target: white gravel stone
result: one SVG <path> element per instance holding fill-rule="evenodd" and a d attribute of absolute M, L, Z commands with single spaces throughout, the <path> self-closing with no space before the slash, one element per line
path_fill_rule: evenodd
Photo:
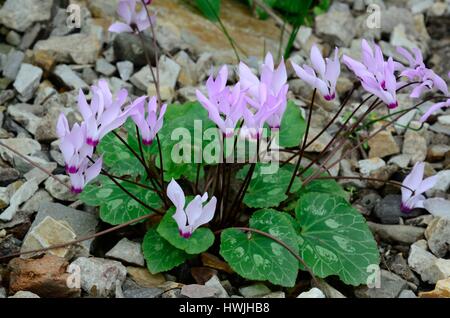
<path fill-rule="evenodd" d="M 8 208 L 0 215 L 0 220 L 5 221 L 11 221 L 18 209 L 20 205 L 32 197 L 32 196 L 38 189 L 38 182 L 34 179 L 26 182 L 13 194 L 10 200 L 10 204 Z"/>
<path fill-rule="evenodd" d="M 134 71 L 134 66 L 132 62 L 128 61 L 121 61 L 116 64 L 118 71 L 120 76 L 123 81 L 128 81 L 133 73 Z"/>
<path fill-rule="evenodd" d="M 140 266 L 144 266 L 145 262 L 144 257 L 142 251 L 141 244 L 131 241 L 126 238 L 121 239 L 112 249 L 104 255 L 109 258 L 113 258 L 128 263 Z"/>
<path fill-rule="evenodd" d="M 77 90 L 89 87 L 87 83 L 86 83 L 67 65 L 63 64 L 59 65 L 55 68 L 54 73 L 66 86 L 72 89 L 76 89 Z"/>
<path fill-rule="evenodd" d="M 306 292 L 302 292 L 297 298 L 326 298 L 323 292 L 319 289 L 315 287 Z"/>
<path fill-rule="evenodd" d="M 19 99 L 24 102 L 28 101 L 32 98 L 34 93 L 39 85 L 43 72 L 40 68 L 27 63 L 23 63 L 20 68 L 16 78 L 13 84 L 14 87 L 20 95 L 19 94 Z"/>

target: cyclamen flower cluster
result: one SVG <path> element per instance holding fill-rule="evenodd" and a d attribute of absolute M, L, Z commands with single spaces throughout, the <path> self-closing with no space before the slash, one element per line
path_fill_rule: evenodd
<path fill-rule="evenodd" d="M 282 118 L 286 108 L 288 87 L 286 67 L 283 60 L 276 69 L 274 63 L 272 55 L 268 53 L 261 67 L 261 75 L 259 79 L 247 65 L 241 62 L 239 66 L 239 71 L 240 81 L 232 87 L 226 86 L 228 79 L 228 71 L 227 66 L 223 66 L 220 70 L 216 78 L 211 75 L 207 81 L 206 86 L 208 97 L 205 97 L 198 89 L 196 92 L 198 100 L 209 113 L 209 117 L 219 128 L 225 137 L 231 137 L 238 122 L 243 119 L 245 124 L 244 129 L 248 130 L 254 139 L 259 139 L 262 135 L 262 128 L 266 122 L 272 129 L 276 129 L 280 127 Z"/>
<path fill-rule="evenodd" d="M 75 123 L 71 130 L 64 112 L 60 114 L 57 125 L 57 133 L 60 140 L 59 146 L 65 160 L 66 170 L 70 177 L 73 193 L 81 193 L 85 185 L 100 174 L 103 162 L 101 157 L 94 162 L 92 158 L 95 148 L 104 136 L 123 125 L 130 116 L 138 127 L 145 145 L 150 145 L 163 124 L 163 117 L 167 106 L 163 105 L 157 118 L 157 105 L 155 96 L 148 103 L 146 118 L 145 104 L 147 96 L 140 97 L 128 106 L 124 108 L 128 95 L 127 91 L 123 89 L 113 96 L 106 81 L 102 79 L 97 84 L 91 87 L 92 99 L 88 104 L 85 94 L 80 89 L 78 99 L 78 108 L 84 120 L 81 124 Z"/>

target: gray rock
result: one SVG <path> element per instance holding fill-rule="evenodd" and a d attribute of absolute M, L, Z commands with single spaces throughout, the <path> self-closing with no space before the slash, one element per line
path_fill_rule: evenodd
<path fill-rule="evenodd" d="M 19 94 L 19 99 L 24 102 L 28 101 L 32 98 L 35 91 L 39 85 L 43 72 L 39 67 L 34 66 L 30 64 L 22 63 L 13 85 Z"/>
<path fill-rule="evenodd" d="M 196 65 L 185 51 L 180 51 L 175 57 L 175 62 L 182 67 L 180 73 L 178 80 L 182 86 L 195 86 L 198 82 L 198 76 L 196 72 Z"/>
<path fill-rule="evenodd" d="M 215 298 L 215 297 L 217 293 L 217 289 L 210 287 L 202 285 L 194 284 L 190 285 L 184 285 L 181 290 L 181 294 L 189 298 Z"/>
<path fill-rule="evenodd" d="M 7 56 L 4 64 L 3 75 L 5 77 L 12 80 L 15 80 L 24 59 L 25 55 L 23 52 L 19 51 L 11 50 Z"/>
<path fill-rule="evenodd" d="M 427 196 L 431 197 L 435 195 L 438 192 L 447 192 L 450 188 L 450 170 L 441 170 L 443 171 L 439 171 L 436 175 L 437 177 L 437 181 L 433 188 L 429 190 L 426 192 Z"/>
<path fill-rule="evenodd" d="M 407 154 L 400 154 L 389 159 L 388 164 L 394 164 L 398 166 L 400 168 L 404 169 L 408 167 L 411 161 L 411 155 Z"/>
<path fill-rule="evenodd" d="M 0 185 L 9 184 L 16 180 L 20 177 L 20 172 L 13 168 L 6 168 L 0 167 Z M 1 149 L 2 149 L 1 145 L 0 148 Z"/>
<path fill-rule="evenodd" d="M 332 42 L 334 45 L 347 47 L 350 46 L 352 39 L 355 37 L 356 31 L 354 27 L 354 19 L 349 11 L 332 11 L 316 16 L 315 22 L 316 32 L 319 36 Z"/>
<path fill-rule="evenodd" d="M 116 69 L 116 67 L 110 63 L 105 59 L 101 58 L 102 59 L 98 59 L 96 62 L 95 70 L 99 73 L 106 76 L 111 76 L 115 73 Z"/>
<path fill-rule="evenodd" d="M 326 298 L 325 294 L 319 289 L 315 287 L 306 292 L 303 292 L 296 297 L 298 298 Z"/>
<path fill-rule="evenodd" d="M 12 296 L 11 296 L 7 298 L 40 298 L 39 296 L 31 292 L 27 291 L 19 291 Z"/>
<path fill-rule="evenodd" d="M 137 67 L 143 66 L 147 64 L 141 42 L 138 35 L 121 33 L 116 36 L 113 41 L 114 54 L 117 60 L 121 61 L 126 60 L 131 62 Z M 149 54 L 150 61 L 154 62 L 155 58 L 155 51 L 153 46 L 151 37 L 145 35 L 145 41 L 144 39 L 146 49 Z"/>
<path fill-rule="evenodd" d="M 2 90 L 0 93 L 0 104 L 4 104 L 8 101 L 14 98 L 15 96 L 16 95 L 14 90 L 12 89 L 8 89 L 6 90 Z"/>
<path fill-rule="evenodd" d="M 386 166 L 386 164 L 384 160 L 380 158 L 370 158 L 372 159 L 367 159 L 358 161 L 358 163 L 359 169 L 362 175 L 366 176 L 370 175 L 370 173 L 385 166 Z"/>
<path fill-rule="evenodd" d="M 404 290 L 399 294 L 398 298 L 417 298 L 417 297 L 414 293 L 413 291 L 409 290 Z"/>
<path fill-rule="evenodd" d="M 7 114 L 13 119 L 17 122 L 21 124 L 27 131 L 34 135 L 41 122 L 41 118 L 40 115 L 42 115 L 43 108 L 37 105 L 21 104 L 17 104 L 11 105 L 7 108 Z"/>
<path fill-rule="evenodd" d="M 216 296 L 219 298 L 229 298 L 229 296 L 227 292 L 216 275 L 215 275 L 209 279 L 205 284 L 205 286 L 213 288 L 217 290 L 217 292 Z"/>
<path fill-rule="evenodd" d="M 357 287 L 355 291 L 356 297 L 361 298 L 397 298 L 403 290 L 408 288 L 408 285 L 406 281 L 400 277 L 390 272 L 385 270 L 381 270 L 380 281 L 379 286 L 375 286 L 372 288 L 365 286 Z"/>
<path fill-rule="evenodd" d="M 26 31 L 22 38 L 21 44 L 19 45 L 19 49 L 23 51 L 25 51 L 31 47 L 34 44 L 42 30 L 42 26 L 41 23 L 36 23 L 30 28 Z"/>
<path fill-rule="evenodd" d="M 313 286 L 314 286 L 321 290 L 327 298 L 347 298 L 342 293 L 329 284 L 323 279 L 317 278 L 317 285 L 316 282 L 313 282 Z"/>
<path fill-rule="evenodd" d="M 6 2 L 0 10 L 0 24 L 20 32 L 23 32 L 35 22 L 48 21 L 51 16 L 51 9 L 53 4 L 53 0 L 42 0 L 38 1 L 32 0 L 7 0 Z"/>
<path fill-rule="evenodd" d="M 147 287 L 141 286 L 138 284 L 132 279 L 128 277 L 127 277 L 125 281 L 122 285 L 121 288 L 123 291 L 123 297 L 126 298 L 156 298 L 160 297 L 164 290 L 159 288 L 151 287 Z"/>
<path fill-rule="evenodd" d="M 433 6 L 434 2 L 433 0 L 409 0 L 408 3 L 408 5 L 410 9 L 413 14 L 423 13 Z"/>
<path fill-rule="evenodd" d="M 30 164 L 31 163 L 18 156 L 14 159 L 14 164 L 15 168 L 23 174 L 25 174 L 34 169 L 36 165 L 46 167 L 44 166 L 49 166 L 50 164 L 47 159 L 48 158 L 43 158 L 42 154 L 37 153 L 35 156 L 26 156 L 27 159 L 31 161 L 34 165 Z"/>
<path fill-rule="evenodd" d="M 109 258 L 113 258 L 128 263 L 140 266 L 144 266 L 145 262 L 144 257 L 142 251 L 141 244 L 131 241 L 126 238 L 121 239 L 112 249 L 104 255 Z"/>
<path fill-rule="evenodd" d="M 153 84 L 153 79 L 150 70 L 151 69 L 147 66 L 146 66 L 142 68 L 137 72 L 130 78 L 130 82 L 136 87 L 140 90 L 144 92 L 147 92 L 149 86 Z"/>
<path fill-rule="evenodd" d="M 424 207 L 428 212 L 434 216 L 439 217 L 445 218 L 446 219 L 450 219 L 450 201 L 442 198 L 431 198 L 424 201 Z"/>
<path fill-rule="evenodd" d="M 412 226 L 400 225 L 393 225 L 377 224 L 372 222 L 368 222 L 369 227 L 374 234 L 380 236 L 381 239 L 388 242 L 394 242 L 406 244 L 411 244 L 423 237 L 425 229 Z"/>
<path fill-rule="evenodd" d="M 45 182 L 45 188 L 50 194 L 50 195 L 56 199 L 63 201 L 76 201 L 77 199 L 77 195 L 73 193 L 72 193 L 70 189 L 64 186 L 63 186 L 57 181 L 53 178 L 48 178 Z M 56 175 L 55 177 L 59 178 L 61 181 L 70 186 L 70 180 L 69 176 L 65 175 Z"/>
<path fill-rule="evenodd" d="M 38 168 L 33 168 L 33 169 L 27 172 L 24 176 L 26 180 L 28 180 L 35 179 L 38 183 L 39 184 L 46 180 L 49 176 L 49 175 Z M 49 162 L 48 164 L 39 167 L 44 168 L 47 172 L 51 173 L 57 168 L 57 164 L 54 162 Z"/>
<path fill-rule="evenodd" d="M 408 263 L 411 268 L 420 275 L 422 280 L 431 284 L 435 284 L 439 280 L 447 278 L 450 274 L 450 260 L 439 259 L 429 252 L 425 250 L 427 242 L 423 240 L 416 243 L 411 246 L 410 253 L 408 259 Z"/>
<path fill-rule="evenodd" d="M 388 256 L 386 259 L 386 265 L 389 269 L 389 270 L 398 275 L 409 282 L 410 282 L 418 286 L 420 283 L 419 279 L 418 279 L 409 267 L 407 261 L 400 252 L 397 254 Z"/>
<path fill-rule="evenodd" d="M 125 267 L 120 262 L 98 258 L 92 258 L 80 257 L 70 264 L 73 266 L 79 266 L 81 275 L 80 274 L 81 282 L 81 288 L 92 296 L 102 297 L 106 297 L 114 295 L 117 280 L 122 284 L 125 280 L 127 272 Z"/>
<path fill-rule="evenodd" d="M 420 133 L 413 130 L 407 130 L 404 137 L 403 150 L 403 154 L 411 155 L 411 160 L 412 164 L 423 161 L 425 160 L 427 153 L 427 142 L 425 137 Z"/>
<path fill-rule="evenodd" d="M 6 42 L 11 45 L 14 46 L 18 46 L 21 42 L 21 35 L 16 32 L 12 30 L 6 35 Z"/>
<path fill-rule="evenodd" d="M 0 187 L 0 209 L 3 209 L 9 206 L 10 200 L 11 195 L 12 195 L 10 187 Z"/>
<path fill-rule="evenodd" d="M 248 286 L 240 288 L 239 287 L 239 291 L 242 296 L 246 298 L 255 298 L 263 296 L 268 294 L 272 291 L 266 286 L 262 284 L 255 284 L 253 285 Z"/>
<path fill-rule="evenodd" d="M 25 202 L 21 208 L 21 211 L 25 211 L 30 214 L 38 211 L 39 209 L 40 204 L 43 203 L 53 202 L 53 198 L 44 190 L 38 190 L 30 199 Z"/>
<path fill-rule="evenodd" d="M 375 216 L 378 217 L 382 224 L 399 224 L 400 218 L 410 218 L 419 216 L 422 212 L 418 209 L 416 209 L 407 214 L 402 212 L 400 208 L 401 202 L 401 195 L 388 195 L 376 204 L 374 211 Z"/>
<path fill-rule="evenodd" d="M 88 84 L 83 81 L 68 65 L 61 64 L 61 65 L 56 66 L 56 67 L 53 73 L 68 87 L 71 89 L 75 89 L 78 91 L 79 89 L 88 88 Z"/>
<path fill-rule="evenodd" d="M 383 10 L 381 13 L 382 18 L 381 19 L 381 27 L 382 33 L 391 34 L 394 29 L 397 25 L 402 24 L 409 27 L 413 27 L 413 16 L 411 12 L 405 8 L 392 6 L 387 10 Z"/>
<path fill-rule="evenodd" d="M 0 288 L 0 299 L 6 298 L 7 296 L 5 288 L 1 287 Z"/>
<path fill-rule="evenodd" d="M 0 215 L 0 221 L 11 221 L 14 216 L 19 208 L 19 206 L 27 200 L 31 198 L 34 193 L 38 190 L 38 184 L 36 180 L 32 179 L 33 180 L 28 181 L 21 186 L 13 195 L 10 200 L 10 204 L 8 208 Z"/>
<path fill-rule="evenodd" d="M 83 68 L 83 70 L 81 76 L 84 81 L 88 84 L 91 85 L 98 80 L 98 76 L 96 72 L 91 68 L 89 67 L 85 67 L 87 68 Z"/>
<path fill-rule="evenodd" d="M 42 202 L 39 207 L 36 217 L 30 228 L 30 231 L 46 217 L 49 216 L 56 220 L 67 222 L 74 231 L 78 237 L 83 237 L 91 235 L 95 233 L 98 222 L 98 217 L 94 214 L 64 206 L 63 204 Z M 84 248 L 83 255 L 89 255 L 93 239 L 87 240 L 79 244 Z"/>
<path fill-rule="evenodd" d="M 134 66 L 132 62 L 128 61 L 121 61 L 116 64 L 116 66 L 118 70 L 120 76 L 123 81 L 128 81 L 133 73 L 134 71 Z"/>
<path fill-rule="evenodd" d="M 450 250 L 450 219 L 439 218 L 435 218 L 428 226 L 425 232 L 425 236 L 427 240 L 429 249 L 438 257 L 444 257 Z"/>
<path fill-rule="evenodd" d="M 54 56 L 57 62 L 62 63 L 91 64 L 95 62 L 102 46 L 96 37 L 83 34 L 72 34 L 65 36 L 55 36 L 45 40 L 38 41 L 34 46 L 34 50 L 41 50 L 46 51 Z"/>

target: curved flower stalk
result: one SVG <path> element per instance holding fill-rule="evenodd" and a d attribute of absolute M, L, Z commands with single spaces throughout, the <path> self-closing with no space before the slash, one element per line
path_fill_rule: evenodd
<path fill-rule="evenodd" d="M 264 123 L 262 120 L 266 121 L 271 129 L 278 129 L 287 106 L 287 94 L 288 90 L 286 66 L 283 59 L 276 70 L 274 64 L 272 55 L 268 53 L 262 66 L 260 79 L 254 75 L 248 66 L 242 62 L 239 64 L 239 71 L 240 81 L 242 89 L 246 91 L 248 95 L 246 99 L 255 111 L 254 116 L 250 116 L 250 111 L 244 111 L 245 124 L 250 129 L 261 129 Z M 245 113 L 247 113 L 247 118 L 245 118 Z"/>
<path fill-rule="evenodd" d="M 59 147 L 63 155 L 65 162 L 65 168 L 71 180 L 71 190 L 75 193 L 81 193 L 85 185 L 99 175 L 102 167 L 102 158 L 98 159 L 95 163 L 89 166 L 90 161 L 89 159 L 93 153 L 93 147 L 86 143 L 86 128 L 85 123 L 80 124 L 75 124 L 70 130 L 66 116 L 62 113 L 58 119 L 57 128 L 57 133 L 60 139 L 60 143 Z"/>
<path fill-rule="evenodd" d="M 151 26 L 155 24 L 155 18 L 156 17 L 152 16 L 149 22 L 145 8 L 141 8 L 141 11 L 136 11 L 136 0 L 120 0 L 118 7 L 117 12 L 124 22 L 116 22 L 112 24 L 109 28 L 109 32 L 120 33 L 134 33 L 141 32 L 145 30 Z M 150 4 L 152 1 L 146 0 L 144 4 Z"/>
<path fill-rule="evenodd" d="M 183 191 L 177 182 L 173 178 L 167 188 L 167 194 L 169 198 L 176 207 L 176 211 L 173 216 L 178 226 L 180 235 L 184 238 L 190 238 L 195 230 L 199 227 L 209 222 L 213 219 L 216 207 L 217 201 L 216 197 L 213 196 L 209 202 L 204 205 L 208 198 L 208 194 L 206 193 L 202 196 L 198 195 L 185 207 L 185 196 Z"/>
<path fill-rule="evenodd" d="M 400 68 L 402 77 L 406 77 L 409 81 L 414 82 L 420 82 L 413 85 L 413 90 L 410 96 L 412 98 L 419 98 L 424 93 L 428 90 L 436 89 L 442 92 L 447 97 L 449 93 L 448 88 L 446 82 L 432 70 L 426 67 L 423 58 L 421 51 L 417 48 L 413 48 L 412 52 L 414 56 L 407 50 L 399 46 L 396 51 L 400 54 L 408 61 L 409 65 L 408 67 L 402 66 Z"/>
<path fill-rule="evenodd" d="M 318 90 L 325 100 L 330 101 L 335 99 L 336 95 L 336 87 L 337 81 L 340 75 L 341 69 L 339 58 L 339 51 L 337 47 L 335 50 L 333 59 L 329 58 L 324 59 L 318 47 L 314 44 L 311 49 L 310 58 L 312 64 L 312 68 L 306 64 L 301 67 L 293 62 L 291 63 L 298 77 L 304 81 L 313 88 Z"/>
<path fill-rule="evenodd" d="M 143 96 L 135 100 L 131 106 L 130 106 L 133 110 L 131 117 L 137 126 L 140 132 L 142 140 L 144 145 L 151 145 L 158 132 L 159 132 L 163 125 L 164 117 L 167 108 L 167 104 L 163 104 L 158 114 L 157 98 L 155 96 L 151 98 L 147 105 L 147 115 L 146 117 L 145 102 L 147 97 Z"/>
<path fill-rule="evenodd" d="M 211 75 L 206 82 L 206 87 L 208 94 L 208 98 L 203 95 L 199 90 L 196 90 L 196 94 L 197 98 L 204 108 L 208 111 L 209 117 L 219 128 L 225 137 L 232 137 L 237 124 L 243 115 L 243 111 L 246 105 L 245 92 L 241 89 L 241 85 L 239 82 L 233 87 L 228 87 L 226 86 L 228 78 L 228 69 L 225 64 L 220 70 L 216 78 Z"/>
<path fill-rule="evenodd" d="M 374 44 L 375 49 L 373 50 L 366 40 L 362 40 L 362 53 L 363 59 L 362 63 L 351 58 L 345 55 L 343 57 L 344 64 L 359 78 L 364 89 L 378 97 L 391 109 L 396 108 L 398 104 L 396 95 L 396 91 L 399 86 L 396 79 L 395 72 L 396 64 L 391 56 L 385 62 L 381 49 L 378 45 Z"/>
<path fill-rule="evenodd" d="M 424 171 L 425 165 L 423 162 L 417 162 L 414 166 L 410 174 L 406 177 L 402 183 L 403 187 L 401 188 L 402 196 L 401 210 L 405 213 L 409 213 L 412 209 L 417 208 L 424 208 L 423 203 L 426 198 L 423 194 L 424 193 L 435 185 L 437 181 L 437 176 L 434 176 L 423 179 L 424 175 Z"/>
<path fill-rule="evenodd" d="M 422 123 L 426 122 L 429 117 L 435 112 L 441 109 L 445 109 L 450 108 L 450 99 L 446 99 L 448 100 L 444 102 L 437 103 L 431 106 L 420 119 L 419 121 Z"/>
<path fill-rule="evenodd" d="M 106 80 L 100 80 L 97 85 L 92 86 L 91 89 L 93 96 L 90 104 L 87 103 L 86 98 L 82 90 L 79 91 L 78 102 L 79 110 L 84 120 L 86 127 L 86 143 L 94 147 L 98 145 L 99 141 L 108 133 L 124 124 L 134 107 L 129 107 L 124 112 L 123 107 L 127 99 L 128 93 L 125 89 L 120 90 L 115 97 L 111 93 Z"/>

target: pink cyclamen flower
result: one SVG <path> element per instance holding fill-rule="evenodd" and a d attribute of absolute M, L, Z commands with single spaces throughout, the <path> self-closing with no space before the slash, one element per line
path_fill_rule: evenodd
<path fill-rule="evenodd" d="M 267 124 L 273 129 L 278 129 L 287 106 L 287 94 L 288 90 L 286 66 L 283 59 L 276 70 L 272 55 L 268 53 L 262 66 L 260 79 L 254 74 L 247 65 L 241 62 L 239 66 L 239 72 L 241 88 L 248 92 L 247 102 L 254 108 L 256 112 L 262 112 L 264 116 L 257 116 L 262 118 L 267 114 L 271 114 L 266 119 Z"/>
<path fill-rule="evenodd" d="M 202 196 L 198 195 L 185 207 L 185 196 L 183 191 L 177 182 L 173 178 L 167 188 L 167 194 L 169 198 L 176 207 L 176 211 L 173 217 L 178 225 L 180 236 L 187 239 L 191 237 L 193 232 L 199 227 L 209 222 L 213 219 L 217 203 L 217 199 L 213 196 L 209 202 L 204 205 L 208 198 L 208 194 L 206 193 Z"/>
<path fill-rule="evenodd" d="M 396 93 L 399 85 L 396 79 L 395 72 L 396 64 L 391 56 L 387 61 L 385 61 L 380 47 L 374 44 L 375 49 L 373 50 L 366 40 L 362 40 L 362 53 L 363 59 L 362 63 L 351 58 L 345 55 L 343 57 L 344 64 L 359 78 L 364 89 L 381 99 L 390 109 L 396 108 L 398 104 Z"/>
<path fill-rule="evenodd" d="M 87 104 L 86 97 L 80 88 L 78 99 L 78 107 L 86 125 L 86 143 L 94 147 L 97 146 L 100 140 L 108 133 L 124 124 L 133 109 L 129 106 L 127 110 L 122 110 L 127 98 L 128 92 L 124 89 L 120 90 L 114 98 L 105 80 L 99 80 L 98 84 L 91 87 L 91 91 L 93 96 L 90 104 Z"/>
<path fill-rule="evenodd" d="M 120 33 L 126 33 L 141 32 L 145 30 L 150 27 L 150 20 L 153 26 L 155 22 L 155 18 L 153 15 L 149 21 L 146 10 L 146 9 L 142 7 L 140 11 L 136 11 L 136 0 L 120 0 L 118 7 L 117 12 L 124 22 L 116 22 L 112 24 L 109 28 L 109 32 Z M 147 0 L 146 2 L 152 2 Z"/>
<path fill-rule="evenodd" d="M 230 137 L 234 134 L 234 130 L 238 122 L 242 117 L 244 108 L 246 103 L 245 98 L 245 92 L 241 90 L 241 85 L 239 82 L 232 88 L 226 86 L 228 78 L 228 69 L 225 64 L 220 70 L 215 80 L 212 74 L 207 80 L 206 87 L 208 94 L 208 98 L 203 95 L 199 90 L 196 90 L 197 98 L 204 108 L 208 111 L 209 117 L 220 129 L 224 136 Z"/>
<path fill-rule="evenodd" d="M 66 172 L 69 174 L 77 173 L 80 167 L 87 156 L 92 156 L 93 152 L 93 147 L 87 144 L 86 143 L 86 128 L 83 122 L 81 126 L 77 123 L 70 129 L 66 116 L 61 112 L 57 124 L 57 134 L 60 139 L 59 147 L 64 158 Z"/>
<path fill-rule="evenodd" d="M 400 67 L 401 72 L 401 76 L 406 77 L 409 81 L 414 82 L 420 82 L 412 85 L 413 89 L 410 96 L 412 98 L 419 98 L 425 91 L 435 89 L 435 88 L 440 91 L 445 95 L 448 96 L 449 92 L 448 87 L 445 81 L 440 77 L 432 70 L 426 67 L 423 58 L 421 51 L 417 48 L 413 48 L 412 52 L 414 56 L 408 51 L 402 47 L 398 47 L 397 50 L 399 54 L 400 54 L 408 61 L 409 65 L 408 67 Z"/>
<path fill-rule="evenodd" d="M 71 191 L 74 193 L 80 193 L 84 190 L 85 185 L 94 179 L 100 174 L 102 167 L 102 159 L 100 156 L 93 164 L 89 166 L 90 161 L 86 157 L 82 162 L 80 167 L 76 173 L 69 174 L 72 186 L 71 187 Z"/>
<path fill-rule="evenodd" d="M 339 58 L 338 56 L 339 52 L 337 47 L 335 50 L 333 59 L 328 58 L 324 59 L 320 51 L 316 45 L 313 45 L 311 50 L 310 57 L 312 67 L 305 65 L 301 67 L 292 61 L 292 65 L 296 73 L 299 77 L 313 88 L 318 90 L 325 100 L 330 101 L 336 98 L 336 85 L 341 71 Z"/>
<path fill-rule="evenodd" d="M 441 109 L 445 109 L 450 108 L 450 99 L 449 99 L 445 102 L 443 102 L 437 103 L 431 106 L 426 112 L 420 119 L 421 124 L 422 123 L 426 122 L 429 117 L 435 112 Z"/>
<path fill-rule="evenodd" d="M 163 125 L 164 116 L 167 108 L 167 104 L 162 105 L 158 115 L 158 109 L 157 100 L 156 96 L 151 98 L 147 105 L 147 117 L 145 108 L 146 96 L 138 98 L 134 101 L 130 108 L 135 108 L 131 116 L 133 120 L 139 129 L 142 139 L 144 145 L 151 145 L 158 132 L 159 132 Z"/>
<path fill-rule="evenodd" d="M 425 199 L 424 193 L 435 185 L 437 181 L 437 176 L 434 176 L 423 179 L 424 175 L 424 171 L 425 165 L 423 162 L 417 162 L 414 166 L 410 174 L 406 176 L 402 184 L 404 187 L 401 188 L 402 196 L 401 210 L 405 213 L 409 213 L 412 209 L 417 208 L 423 208 L 423 203 Z"/>

